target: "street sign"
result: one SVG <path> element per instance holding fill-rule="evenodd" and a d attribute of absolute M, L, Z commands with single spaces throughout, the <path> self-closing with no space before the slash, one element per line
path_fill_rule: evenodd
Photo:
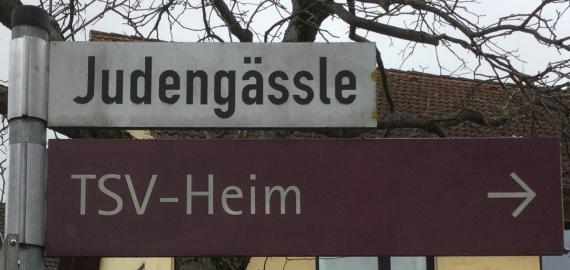
<path fill-rule="evenodd" d="M 404 140 L 353 139 L 349 140 L 226 140 L 204 141 L 51 140 L 48 151 L 47 250 L 48 256 L 137 256 L 274 255 L 359 255 L 523 255 L 560 254 L 563 250 L 559 140 L 555 139 L 428 139 Z"/>
<path fill-rule="evenodd" d="M 230 43 L 102 42 L 50 42 L 50 48 L 48 125 L 55 127 L 118 127 L 141 128 L 164 127 L 376 127 L 376 120 L 375 45 L 371 43 L 314 43 L 258 44 Z"/>

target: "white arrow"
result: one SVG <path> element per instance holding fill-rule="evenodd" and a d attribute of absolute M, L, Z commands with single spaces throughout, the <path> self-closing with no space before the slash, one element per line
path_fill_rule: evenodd
<path fill-rule="evenodd" d="M 526 192 L 489 192 L 487 195 L 488 198 L 525 198 L 525 200 L 516 208 L 512 214 L 513 218 L 517 218 L 518 216 L 528 205 L 536 196 L 536 194 L 514 171 L 510 175 L 512 179 L 516 181 L 524 190 Z"/>

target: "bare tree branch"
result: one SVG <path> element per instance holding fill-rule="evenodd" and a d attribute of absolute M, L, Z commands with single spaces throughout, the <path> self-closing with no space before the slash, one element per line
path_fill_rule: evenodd
<path fill-rule="evenodd" d="M 240 24 L 230 10 L 223 0 L 212 0 L 212 4 L 216 9 L 228 27 L 231 33 L 237 37 L 242 42 L 253 42 L 253 34 L 250 30 L 242 28 Z"/>
<path fill-rule="evenodd" d="M 322 23 L 330 14 L 327 10 L 326 6 L 323 1 L 303 0 L 292 0 L 293 8 L 293 13 L 296 16 L 292 16 L 284 35 L 283 42 L 312 42 L 314 41 Z"/>
<path fill-rule="evenodd" d="M 404 115 L 388 115 L 382 118 L 378 122 L 378 128 L 386 129 L 405 128 L 414 128 L 421 129 L 429 133 L 433 133 L 441 137 L 447 137 L 446 128 L 458 125 L 458 124 L 466 122 L 472 122 L 485 127 L 498 127 L 503 125 L 509 121 L 511 116 L 506 114 L 496 117 L 490 117 L 480 112 L 468 109 L 464 109 L 453 116 L 449 117 L 444 116 L 436 118 L 421 118 L 416 116 Z"/>
<path fill-rule="evenodd" d="M 206 33 L 207 33 L 206 37 L 202 38 L 205 39 L 211 37 L 215 39 L 220 42 L 224 42 L 224 40 L 213 32 L 210 26 L 208 18 L 206 14 L 206 6 L 204 2 L 204 0 L 200 0 L 202 1 L 202 8 L 201 6 L 202 13 L 202 17 Z"/>
<path fill-rule="evenodd" d="M 352 16 L 342 5 L 333 2 L 330 5 L 330 10 L 348 24 L 356 27 L 386 35 L 416 42 L 429 44 L 436 46 L 439 44 L 439 38 L 428 33 L 424 32 L 405 29 L 361 18 L 356 16 Z"/>

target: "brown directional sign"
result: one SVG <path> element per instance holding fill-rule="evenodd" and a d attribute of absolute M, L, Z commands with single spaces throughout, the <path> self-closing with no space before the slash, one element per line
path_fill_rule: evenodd
<path fill-rule="evenodd" d="M 524 255 L 561 254 L 563 248 L 559 143 L 557 139 L 456 139 L 362 140 L 245 140 L 183 141 L 79 140 L 52 140 L 49 144 L 46 247 L 48 256 L 190 256 L 213 255 Z"/>

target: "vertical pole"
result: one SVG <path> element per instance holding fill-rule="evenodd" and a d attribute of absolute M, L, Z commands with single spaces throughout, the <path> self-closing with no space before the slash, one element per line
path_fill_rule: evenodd
<path fill-rule="evenodd" d="M 12 39 L 10 43 L 9 85 L 8 102 L 9 136 L 9 170 L 6 213 L 5 270 L 40 270 L 44 268 L 45 201 L 46 167 L 46 134 L 48 79 L 49 47 L 49 15 L 40 8 L 32 6 L 20 6 L 13 10 L 11 18 Z"/>
<path fill-rule="evenodd" d="M 426 256 L 426 270 L 435 270 L 435 257 L 433 256 Z"/>
<path fill-rule="evenodd" d="M 390 256 L 379 256 L 378 259 L 378 269 L 381 270 L 391 270 L 391 261 Z"/>

